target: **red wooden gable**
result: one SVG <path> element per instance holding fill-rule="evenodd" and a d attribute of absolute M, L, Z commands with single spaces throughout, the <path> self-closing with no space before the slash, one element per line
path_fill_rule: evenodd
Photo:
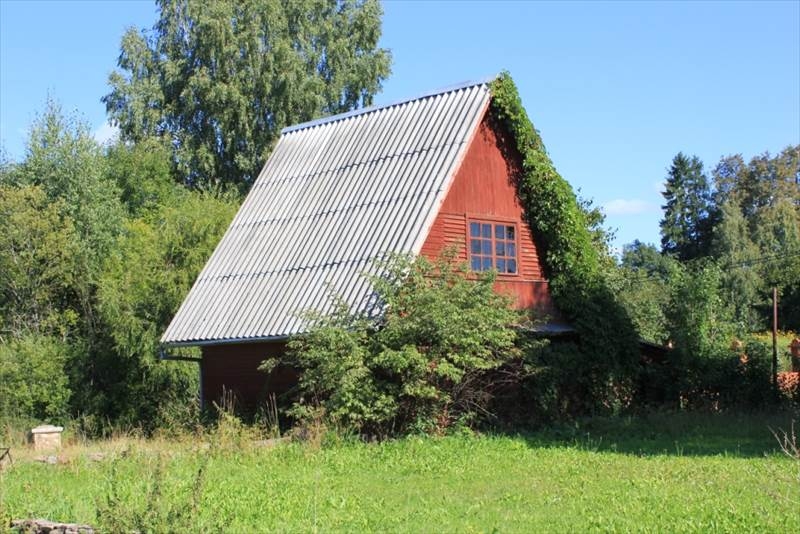
<path fill-rule="evenodd" d="M 523 217 L 523 209 L 518 198 L 513 178 L 519 165 L 518 152 L 505 141 L 509 137 L 500 135 L 488 111 L 470 143 L 421 250 L 422 255 L 431 259 L 438 257 L 446 247 L 456 246 L 458 261 L 468 261 L 468 220 L 516 223 L 518 230 L 518 273 L 514 275 L 498 275 L 497 290 L 512 295 L 518 309 L 536 309 L 549 314 L 554 310 L 535 243 L 529 228 Z"/>

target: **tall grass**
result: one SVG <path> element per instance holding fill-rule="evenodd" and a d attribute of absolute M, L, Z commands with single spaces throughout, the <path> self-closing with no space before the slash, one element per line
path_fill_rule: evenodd
<path fill-rule="evenodd" d="M 694 532 L 721 531 L 800 532 L 800 490 L 794 461 L 784 455 L 769 428 L 785 428 L 798 418 L 790 414 L 710 415 L 686 414 L 657 414 L 641 419 L 589 419 L 529 434 L 454 436 L 442 438 L 414 437 L 370 444 L 328 433 L 314 446 L 297 442 L 266 448 L 253 442 L 254 431 L 231 420 L 202 434 L 170 440 L 128 439 L 114 447 L 106 441 L 66 449 L 67 462 L 52 466 L 23 459 L 4 475 L 1 504 L 13 518 L 38 517 L 92 524 L 108 531 L 133 530 L 160 532 L 180 530 L 188 524 L 197 531 L 411 531 L 498 531 L 502 532 L 649 531 Z M 108 453 L 105 461 L 91 461 L 86 454 L 101 448 Z"/>

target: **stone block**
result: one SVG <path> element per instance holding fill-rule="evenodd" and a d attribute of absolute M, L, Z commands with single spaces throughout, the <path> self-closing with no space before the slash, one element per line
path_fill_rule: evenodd
<path fill-rule="evenodd" d="M 34 446 L 34 450 L 38 451 L 45 450 L 56 450 L 61 448 L 61 434 L 63 431 L 63 427 L 50 425 L 43 425 L 33 428 L 31 431 L 31 438 Z"/>

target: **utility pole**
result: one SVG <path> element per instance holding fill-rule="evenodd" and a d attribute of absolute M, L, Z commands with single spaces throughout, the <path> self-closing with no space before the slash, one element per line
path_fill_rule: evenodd
<path fill-rule="evenodd" d="M 773 286 L 773 324 L 772 339 L 773 343 L 772 366 L 772 380 L 774 389 L 777 395 L 778 389 L 777 375 L 778 369 L 777 333 L 778 325 L 777 292 L 777 288 Z"/>

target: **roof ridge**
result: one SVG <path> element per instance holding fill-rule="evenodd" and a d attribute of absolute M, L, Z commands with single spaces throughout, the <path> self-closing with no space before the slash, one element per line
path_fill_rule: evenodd
<path fill-rule="evenodd" d="M 487 85 L 496 79 L 500 75 L 493 75 L 481 79 L 465 81 L 422 93 L 416 96 L 395 101 L 386 104 L 370 106 L 338 114 L 312 120 L 285 127 L 280 131 L 281 135 L 292 132 L 346 119 L 356 116 L 369 113 L 438 95 L 456 91 L 470 87 L 481 85 Z"/>

